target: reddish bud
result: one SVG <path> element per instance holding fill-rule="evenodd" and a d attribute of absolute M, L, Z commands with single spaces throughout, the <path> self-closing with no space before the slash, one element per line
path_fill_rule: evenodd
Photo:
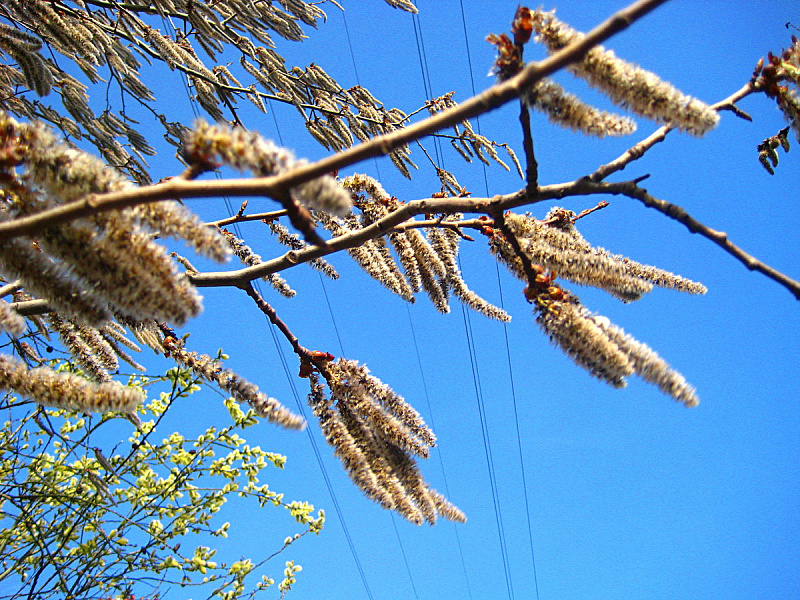
<path fill-rule="evenodd" d="M 532 14 L 529 8 L 520 6 L 518 6 L 512 25 L 512 29 L 511 30 L 514 35 L 514 40 L 515 44 L 520 46 L 526 44 L 531 38 L 533 27 Z"/>
<path fill-rule="evenodd" d="M 311 376 L 314 372 L 313 365 L 308 362 L 301 362 L 298 376 L 302 378 L 307 378 Z"/>

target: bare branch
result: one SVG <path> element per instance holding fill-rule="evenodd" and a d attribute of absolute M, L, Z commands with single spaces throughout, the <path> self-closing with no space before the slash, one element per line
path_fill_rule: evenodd
<path fill-rule="evenodd" d="M 517 75 L 450 109 L 443 111 L 415 124 L 375 138 L 314 163 L 293 170 L 278 176 L 245 180 L 206 181 L 198 182 L 175 179 L 153 186 L 87 198 L 24 218 L 0 225 L 0 241 L 14 237 L 32 234 L 45 228 L 100 212 L 166 199 L 229 196 L 266 196 L 278 198 L 287 190 L 300 184 L 370 158 L 388 154 L 394 149 L 470 118 L 486 113 L 520 96 L 523 91 L 543 78 L 580 59 L 594 46 L 606 40 L 658 6 L 666 0 L 639 0 L 611 17 L 586 35 L 583 39 L 567 46 L 540 63 L 531 63 Z"/>
<path fill-rule="evenodd" d="M 608 193 L 621 194 L 637 199 L 649 208 L 653 208 L 672 219 L 682 224 L 692 233 L 697 233 L 710 240 L 734 257 L 752 271 L 758 271 L 787 289 L 794 295 L 796 299 L 800 300 L 800 282 L 789 277 L 760 261 L 730 241 L 726 233 L 711 228 L 698 221 L 689 215 L 686 210 L 679 206 L 656 198 L 652 196 L 633 182 L 627 182 L 618 184 L 605 184 Z"/>

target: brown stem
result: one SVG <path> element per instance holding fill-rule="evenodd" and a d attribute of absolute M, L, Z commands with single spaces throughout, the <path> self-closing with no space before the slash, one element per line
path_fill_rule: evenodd
<path fill-rule="evenodd" d="M 648 207 L 653 208 L 672 219 L 682 224 L 692 233 L 699 234 L 715 243 L 728 253 L 744 264 L 747 269 L 759 272 L 778 283 L 792 293 L 800 301 L 800 282 L 789 277 L 760 261 L 730 241 L 726 233 L 711 228 L 691 217 L 686 210 L 679 206 L 653 197 L 645 190 L 630 182 L 618 184 L 608 184 L 608 193 L 621 194 L 638 200 Z"/>
<path fill-rule="evenodd" d="M 271 211 L 262 213 L 244 214 L 239 214 L 219 220 L 205 223 L 208 225 L 221 227 L 236 223 L 254 221 L 271 221 L 280 217 L 287 215 L 287 211 L 283 209 L 281 210 Z"/>
<path fill-rule="evenodd" d="M 535 157 L 531 127 L 529 110 L 524 102 L 520 102 L 520 122 L 522 126 L 523 134 L 523 146 L 526 158 L 526 184 L 527 189 L 533 192 L 538 188 L 538 164 Z"/>
<path fill-rule="evenodd" d="M 240 286 L 255 303 L 260 310 L 266 315 L 269 320 L 284 336 L 288 340 L 296 354 L 303 360 L 311 360 L 311 355 L 310 351 L 300 344 L 297 337 L 291 331 L 278 315 L 274 308 L 267 302 L 263 298 L 254 288 L 249 282 L 244 285 Z"/>

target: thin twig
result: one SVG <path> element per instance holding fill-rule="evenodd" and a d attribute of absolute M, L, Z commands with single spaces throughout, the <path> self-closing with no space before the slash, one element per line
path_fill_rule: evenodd
<path fill-rule="evenodd" d="M 4 285 L 0 288 L 0 298 L 17 291 L 22 288 L 21 280 L 17 279 Z"/>
<path fill-rule="evenodd" d="M 759 272 L 778 283 L 792 293 L 800 301 L 800 282 L 789 277 L 760 261 L 730 241 L 726 233 L 711 228 L 698 221 L 689 215 L 686 210 L 679 206 L 651 196 L 647 191 L 631 182 L 626 182 L 619 184 L 608 184 L 607 193 L 622 194 L 638 200 L 648 207 L 653 208 L 672 219 L 682 224 L 692 233 L 699 234 L 715 243 L 728 253 L 744 264 L 747 269 Z"/>
<path fill-rule="evenodd" d="M 588 176 L 594 183 L 602 181 L 615 172 L 622 170 L 632 162 L 642 157 L 653 146 L 663 141 L 672 129 L 668 124 L 659 128 L 650 135 L 627 150 L 617 158 L 597 168 L 595 172 Z M 755 82 L 751 81 L 728 97 L 712 105 L 711 108 L 718 111 L 729 110 L 738 116 L 747 120 L 752 120 L 748 115 L 736 107 L 735 103 L 747 96 L 761 90 Z"/>
<path fill-rule="evenodd" d="M 261 213 L 246 214 L 239 214 L 235 215 L 215 221 L 205 223 L 210 226 L 216 226 L 221 227 L 232 224 L 237 223 L 253 221 L 271 221 L 287 215 L 287 211 L 283 209 L 279 210 Z"/>
<path fill-rule="evenodd" d="M 251 299 L 253 299 L 257 306 L 265 315 L 269 320 L 284 336 L 291 345 L 295 353 L 303 360 L 311 360 L 311 352 L 299 343 L 298 339 L 291 331 L 282 319 L 278 315 L 274 308 L 256 291 L 249 282 L 244 285 L 240 286 Z"/>
<path fill-rule="evenodd" d="M 520 102 L 520 122 L 522 126 L 523 134 L 523 146 L 526 159 L 526 185 L 527 189 L 533 192 L 538 188 L 538 164 L 535 157 L 534 151 L 529 109 L 524 102 Z"/>

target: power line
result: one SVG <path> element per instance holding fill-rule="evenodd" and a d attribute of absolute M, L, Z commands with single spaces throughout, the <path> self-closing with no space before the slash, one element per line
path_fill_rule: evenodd
<path fill-rule="evenodd" d="M 511 357 L 507 323 L 503 323 L 503 327 L 510 386 L 521 472 L 528 535 L 535 589 L 536 599 L 539 599 L 538 581 L 531 523 L 531 513 L 528 496 L 525 465 L 523 457 L 513 371 Z M 477 95 L 472 62 L 463 0 L 460 0 L 460 5 L 466 53 L 473 96 Z M 498 287 L 500 295 L 500 307 L 504 308 L 503 294 L 499 268 L 499 264 L 495 263 Z M 487 171 L 485 163 L 481 163 L 483 172 L 486 196 L 489 196 Z M 480 117 L 476 117 L 476 125 L 479 135 L 481 135 Z"/>
<path fill-rule="evenodd" d="M 462 312 L 471 367 L 480 420 L 487 467 L 489 473 L 490 485 L 500 546 L 508 597 L 513 600 L 514 596 L 505 538 L 503 521 L 498 492 L 490 438 L 488 431 L 488 425 L 480 380 L 480 373 L 478 368 L 477 357 L 474 350 L 474 339 L 470 320 L 466 307 L 462 305 Z"/>
<path fill-rule="evenodd" d="M 462 304 L 462 310 L 476 394 L 483 437 L 493 503 L 494 507 L 507 590 L 509 598 L 513 599 L 513 587 L 504 530 L 501 507 L 496 482 L 496 477 L 484 408 L 478 368 L 477 359 L 473 351 L 474 345 L 470 322 L 464 306 Z M 420 67 L 422 72 L 424 89 L 428 98 L 433 96 L 431 80 L 421 27 L 418 15 L 413 15 L 414 30 L 420 59 Z M 443 169 L 443 161 L 441 156 L 438 138 L 434 138 L 434 147 L 438 163 Z M 484 175 L 487 188 L 489 182 Z"/>
<path fill-rule="evenodd" d="M 407 313 L 412 336 L 413 345 L 418 364 L 424 396 L 426 401 L 431 428 L 436 432 L 436 426 L 425 377 L 414 325 L 411 315 L 410 307 L 406 305 Z M 457 524 L 452 522 L 452 526 L 455 534 L 463 573 L 468 593 L 470 599 L 472 599 L 471 589 L 462 546 Z M 443 479 L 446 494 L 448 498 L 452 498 L 450 492 L 445 470 L 441 448 L 435 453 L 438 457 Z"/>
<path fill-rule="evenodd" d="M 539 593 L 535 554 L 533 541 L 531 521 L 531 513 L 528 496 L 526 479 L 526 475 L 521 440 L 517 407 L 517 403 L 512 366 L 507 324 L 503 322 L 503 327 L 510 386 L 513 408 L 520 463 L 526 517 L 528 534 L 535 588 L 536 599 L 539 600 Z M 495 262 L 498 284 L 500 295 L 500 306 L 504 309 L 504 303 L 500 278 L 499 263 Z"/>
<path fill-rule="evenodd" d="M 400 539 L 400 535 L 399 530 L 397 526 L 394 513 L 392 512 L 390 515 L 392 524 L 397 538 L 400 543 L 401 556 L 402 556 L 405 567 L 408 573 L 414 596 L 417 600 L 419 600 L 419 598 L 410 569 L 406 554 L 404 548 Z"/>

